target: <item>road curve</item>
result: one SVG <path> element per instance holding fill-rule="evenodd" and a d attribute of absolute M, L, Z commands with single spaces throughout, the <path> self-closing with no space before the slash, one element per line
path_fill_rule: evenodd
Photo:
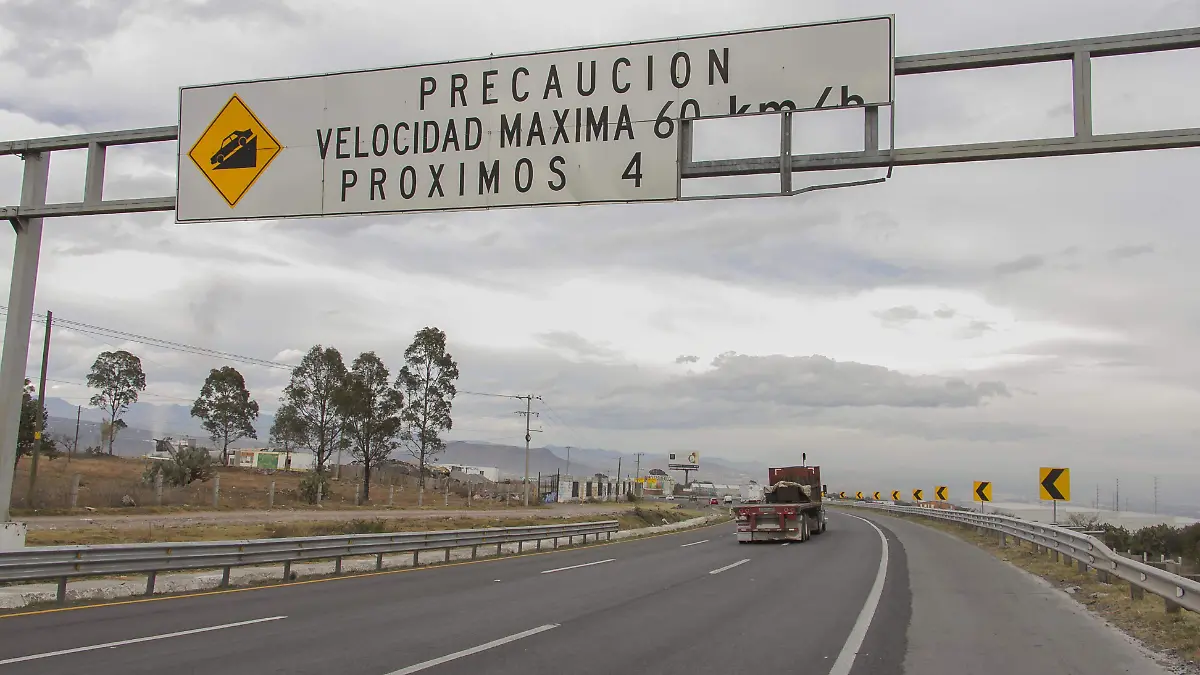
<path fill-rule="evenodd" d="M 692 675 L 768 672 L 800 672 L 836 675 L 1010 675 L 1014 673 L 1161 673 L 1154 664 L 1093 619 L 1048 594 L 1026 576 L 968 544 L 918 525 L 872 514 L 864 518 L 834 512 L 827 532 L 802 545 L 737 545 L 730 524 L 627 542 L 411 571 L 0 618 L 0 673 L 84 672 L 106 674 L 185 672 L 399 675 L 534 674 L 686 673 Z"/>

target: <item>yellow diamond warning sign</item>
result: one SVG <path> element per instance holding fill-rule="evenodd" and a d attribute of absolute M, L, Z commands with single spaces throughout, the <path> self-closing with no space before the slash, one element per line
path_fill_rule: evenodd
<path fill-rule="evenodd" d="M 281 150 L 280 144 L 236 93 L 213 120 L 188 153 L 191 159 L 231 208 L 237 204 Z"/>

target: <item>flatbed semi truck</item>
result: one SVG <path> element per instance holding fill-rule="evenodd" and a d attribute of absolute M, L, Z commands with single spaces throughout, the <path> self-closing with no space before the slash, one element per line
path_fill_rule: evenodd
<path fill-rule="evenodd" d="M 767 541 L 807 541 L 812 535 L 824 532 L 826 528 L 826 516 L 822 500 L 822 486 L 819 466 L 798 466 L 769 468 L 769 485 L 763 489 L 763 502 L 759 504 L 745 504 L 733 507 L 737 525 L 737 539 L 739 543 Z"/>

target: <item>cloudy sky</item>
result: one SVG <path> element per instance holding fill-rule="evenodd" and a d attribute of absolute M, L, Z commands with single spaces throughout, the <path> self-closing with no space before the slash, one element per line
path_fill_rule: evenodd
<path fill-rule="evenodd" d="M 466 391 L 541 394 L 541 442 L 636 451 L 680 449 L 774 464 L 798 461 L 802 450 L 825 467 L 830 484 L 851 489 L 907 489 L 947 482 L 962 495 L 974 478 L 995 480 L 997 496 L 1032 494 L 1038 465 L 1070 466 L 1077 500 L 1091 503 L 1098 482 L 1107 501 L 1115 477 L 1136 505 L 1158 474 L 1164 499 L 1183 499 L 1200 477 L 1200 361 L 1192 353 L 1200 333 L 1200 302 L 1193 296 L 1200 239 L 1195 213 L 1198 150 L 900 169 L 884 184 L 778 199 L 535 209 L 293 221 L 176 225 L 167 213 L 47 221 L 36 306 L 67 319 L 265 359 L 291 361 L 315 342 L 337 346 L 348 357 L 376 349 L 395 370 L 414 331 L 431 324 L 447 330 Z M 231 0 L 0 0 L 0 137 L 21 138 L 175 124 L 180 85 L 394 65 L 881 14 L 896 14 L 897 55 L 1200 26 L 1198 0 L 1015 0 L 999 3 L 924 0 L 609 2 L 391 2 Z M 897 80 L 896 144 L 906 146 L 1067 135 L 1071 124 L 1068 63 L 904 78 Z M 1200 126 L 1200 96 L 1190 86 L 1200 55 L 1186 52 L 1103 60 L 1094 65 L 1097 133 Z M 128 347 L 143 358 L 150 383 L 145 402 L 182 403 L 193 398 L 213 359 L 64 330 L 56 334 L 50 367 L 51 395 L 83 402 L 86 371 L 99 350 Z M 174 192 L 175 143 L 111 150 L 105 190 L 108 198 L 163 196 Z M 463 395 L 456 404 L 455 438 L 521 442 L 513 401 Z M 698 158 L 771 153 L 776 137 L 748 124 L 699 131 Z M 50 201 L 76 201 L 82 192 L 83 153 L 54 154 Z M 831 113 L 798 135 L 798 152 L 835 149 L 854 129 Z M 273 410 L 287 372 L 248 365 L 241 368 L 264 409 Z M 0 203 L 18 202 L 20 160 L 0 157 Z M 29 371 L 40 361 L 40 335 L 34 336 Z"/>

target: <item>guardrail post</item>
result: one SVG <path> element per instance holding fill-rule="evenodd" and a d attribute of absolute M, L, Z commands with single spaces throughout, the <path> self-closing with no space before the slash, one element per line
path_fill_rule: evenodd
<path fill-rule="evenodd" d="M 558 537 L 554 537 L 553 542 L 553 548 L 557 549 L 559 546 L 559 539 Z"/>
<path fill-rule="evenodd" d="M 478 554 L 478 545 L 473 545 L 471 548 L 471 559 L 476 559 Z"/>
<path fill-rule="evenodd" d="M 147 576 L 146 584 L 145 595 L 150 596 L 154 595 L 154 591 L 156 579 L 156 571 L 150 571 Z"/>
<path fill-rule="evenodd" d="M 415 568 L 419 565 L 419 551 L 414 551 L 412 555 L 412 564 L 411 566 Z"/>
<path fill-rule="evenodd" d="M 81 478 L 81 474 L 76 473 L 72 476 L 72 480 L 70 490 L 70 508 L 77 508 L 80 484 Z"/>
<path fill-rule="evenodd" d="M 1051 557 L 1054 562 L 1060 562 L 1060 552 L 1056 549 L 1051 549 Z"/>
<path fill-rule="evenodd" d="M 155 473 L 154 485 L 156 506 L 161 506 L 163 499 L 163 474 L 161 470 Z"/>
<path fill-rule="evenodd" d="M 1087 572 L 1088 566 L 1083 560 L 1077 560 L 1077 568 L 1078 572 L 1082 574 Z"/>
<path fill-rule="evenodd" d="M 340 555 L 335 558 L 335 567 L 334 574 L 337 575 L 341 574 L 342 570 L 342 565 L 343 559 Z"/>
<path fill-rule="evenodd" d="M 379 553 L 376 558 L 376 562 L 375 569 L 380 571 L 383 567 L 383 559 L 384 553 Z"/>
<path fill-rule="evenodd" d="M 1164 598 L 1165 610 L 1166 614 L 1176 614 L 1180 612 L 1181 608 L 1179 604 L 1168 598 Z"/>
<path fill-rule="evenodd" d="M 212 505 L 215 509 L 219 507 L 220 479 L 220 475 L 216 474 L 214 477 L 213 493 L 212 498 Z"/>
<path fill-rule="evenodd" d="M 268 502 L 268 509 L 272 509 L 273 507 L 275 495 L 275 489 L 276 485 L 275 481 L 271 481 L 269 485 Z"/>
<path fill-rule="evenodd" d="M 290 581 L 291 577 L 291 561 L 285 561 L 283 571 L 283 582 Z"/>
<path fill-rule="evenodd" d="M 542 541 L 540 538 L 536 540 L 536 549 L 537 551 L 541 551 L 542 547 Z"/>
<path fill-rule="evenodd" d="M 220 583 L 220 587 L 228 587 L 230 579 L 231 567 L 227 566 L 222 569 L 222 577 Z"/>
<path fill-rule="evenodd" d="M 1105 584 L 1109 584 L 1109 575 L 1107 571 L 1097 568 L 1097 577 L 1098 581 Z"/>
<path fill-rule="evenodd" d="M 449 562 L 451 557 L 451 549 L 446 547 L 444 557 L 444 562 Z"/>
<path fill-rule="evenodd" d="M 520 554 L 523 552 L 523 541 L 518 541 L 518 549 L 517 553 Z"/>
<path fill-rule="evenodd" d="M 998 544 L 1000 548 L 1005 548 L 1007 545 L 1007 540 L 1005 532 L 1000 532 L 998 536 Z"/>
<path fill-rule="evenodd" d="M 67 577 L 62 577 L 58 579 L 56 597 L 56 601 L 61 604 L 65 603 L 67 598 L 67 584 L 68 580 Z"/>
<path fill-rule="evenodd" d="M 607 531 L 607 536 L 606 540 L 609 541 L 611 541 L 613 533 L 610 530 L 608 533 Z"/>
<path fill-rule="evenodd" d="M 1144 599 L 1145 595 L 1145 590 L 1134 583 L 1130 581 L 1129 587 L 1131 600 L 1139 600 Z"/>
<path fill-rule="evenodd" d="M 496 556 L 500 556 L 502 553 L 502 544 L 498 543 L 496 547 Z"/>

